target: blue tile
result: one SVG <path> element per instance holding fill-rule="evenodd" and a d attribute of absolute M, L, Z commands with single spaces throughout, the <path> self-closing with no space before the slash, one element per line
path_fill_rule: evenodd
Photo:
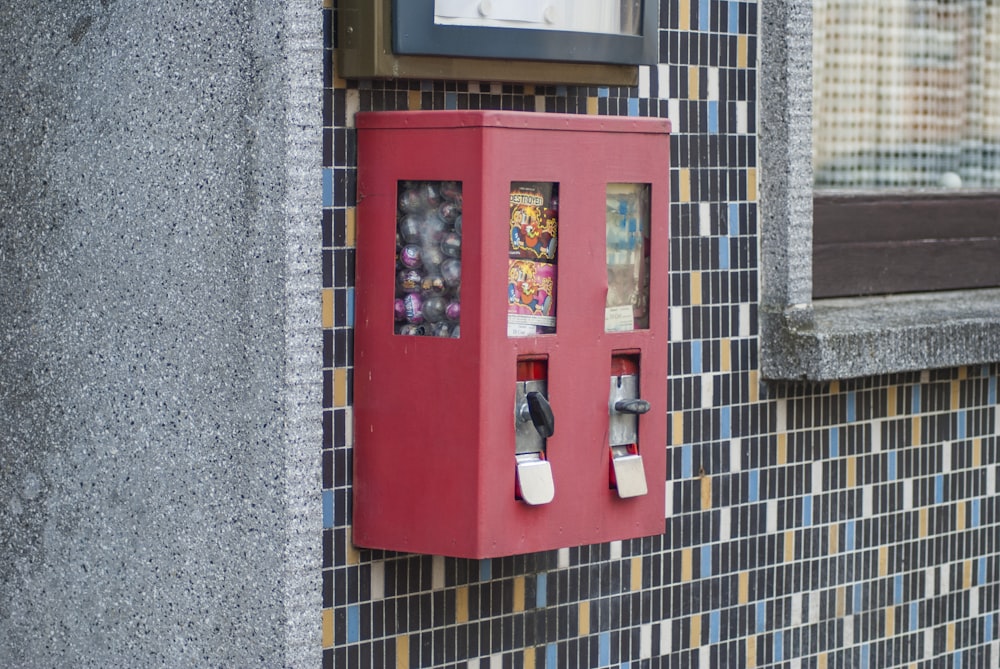
<path fill-rule="evenodd" d="M 539 573 L 536 578 L 536 589 L 535 602 L 536 608 L 544 608 L 547 604 L 547 573 Z"/>
<path fill-rule="evenodd" d="M 701 0 L 699 3 L 699 30 L 704 31 L 708 31 L 710 27 L 709 12 L 709 0 Z"/>
<path fill-rule="evenodd" d="M 774 659 L 777 663 L 783 661 L 783 649 L 784 633 L 781 631 L 776 631 L 774 635 L 773 651 L 774 655 Z"/>
<path fill-rule="evenodd" d="M 719 103 L 716 101 L 709 101 L 707 107 L 708 118 L 707 119 L 708 133 L 719 133 L 719 120 L 718 107 Z"/>
<path fill-rule="evenodd" d="M 903 578 L 901 574 L 896 574 L 893 580 L 894 591 L 893 595 L 894 599 L 894 604 L 901 604 L 903 601 Z"/>
<path fill-rule="evenodd" d="M 681 446 L 681 456 L 682 460 L 681 465 L 681 478 L 693 478 L 693 448 L 691 444 L 685 444 Z"/>
<path fill-rule="evenodd" d="M 702 371 L 702 341 L 693 341 L 691 344 L 691 356 L 692 372 L 699 375 Z"/>
<path fill-rule="evenodd" d="M 856 404 L 857 400 L 855 391 L 846 392 L 846 418 L 847 422 L 856 422 Z"/>
<path fill-rule="evenodd" d="M 719 643 L 721 639 L 721 612 L 717 610 L 711 612 L 709 618 L 709 643 Z"/>
<path fill-rule="evenodd" d="M 322 203 L 324 207 L 332 207 L 334 199 L 333 196 L 333 168 L 322 168 Z"/>
<path fill-rule="evenodd" d="M 347 289 L 347 315 L 346 313 L 347 320 L 347 324 L 349 327 L 353 327 L 355 322 L 355 290 L 353 287 Z"/>
<path fill-rule="evenodd" d="M 967 415 L 965 410 L 959 410 L 956 415 L 957 431 L 957 437 L 960 441 L 966 439 L 967 427 Z"/>
<path fill-rule="evenodd" d="M 767 621 L 766 612 L 766 603 L 760 600 L 756 605 L 756 633 L 762 633 L 766 628 Z"/>
<path fill-rule="evenodd" d="M 347 639 L 348 643 L 355 643 L 360 641 L 360 606 L 356 604 L 347 607 Z"/>
<path fill-rule="evenodd" d="M 734 237 L 739 235 L 740 225 L 740 220 L 739 205 L 736 203 L 730 203 L 728 207 L 729 213 L 729 235 Z"/>
<path fill-rule="evenodd" d="M 700 550 L 700 554 L 701 572 L 700 576 L 704 578 L 712 575 L 712 550 L 711 545 L 703 545 Z"/>
<path fill-rule="evenodd" d="M 731 1 L 727 3 L 728 5 L 728 32 L 736 34 L 739 32 L 739 2 Z"/>
<path fill-rule="evenodd" d="M 997 377 L 990 377 L 988 384 L 988 400 L 989 404 L 994 405 L 997 403 Z"/>
<path fill-rule="evenodd" d="M 599 87 L 598 90 L 598 97 L 601 98 L 608 98 L 609 96 L 609 88 L 607 87 Z"/>
<path fill-rule="evenodd" d="M 913 387 L 913 391 L 911 405 L 911 413 L 916 414 L 920 413 L 921 395 L 921 388 L 918 384 Z"/>
<path fill-rule="evenodd" d="M 919 607 L 918 602 L 915 601 L 910 603 L 909 612 L 910 619 L 909 622 L 909 631 L 916 631 L 919 627 Z"/>
<path fill-rule="evenodd" d="M 845 549 L 849 551 L 855 550 L 855 520 L 851 520 L 846 522 L 845 531 Z"/>
<path fill-rule="evenodd" d="M 813 502 L 812 495 L 804 495 L 802 502 L 802 524 L 804 527 L 808 527 L 812 525 L 813 508 Z"/>
<path fill-rule="evenodd" d="M 977 568 L 978 576 L 977 583 L 981 585 L 986 584 L 987 572 L 987 562 L 985 557 L 980 557 L 978 560 L 978 570 Z"/>
<path fill-rule="evenodd" d="M 720 434 L 722 439 L 730 439 L 732 430 L 731 407 L 730 406 L 725 406 L 720 409 Z"/>
<path fill-rule="evenodd" d="M 546 646 L 545 661 L 545 665 L 546 669 L 556 669 L 558 656 L 557 653 L 557 646 L 555 643 L 551 643 Z"/>
<path fill-rule="evenodd" d="M 749 488 L 748 497 L 748 501 L 752 502 L 756 502 L 760 500 L 759 489 L 759 470 L 750 470 L 748 478 Z"/>
<path fill-rule="evenodd" d="M 598 660 L 600 666 L 606 666 L 610 665 L 610 632 L 605 631 L 599 634 L 598 639 Z"/>
<path fill-rule="evenodd" d="M 887 454 L 887 458 L 888 480 L 897 480 L 897 454 L 894 450 Z"/>
<path fill-rule="evenodd" d="M 971 520 L 970 518 L 971 527 L 978 527 L 981 522 L 981 499 L 973 499 L 971 503 Z"/>
<path fill-rule="evenodd" d="M 839 456 L 839 429 L 834 427 L 829 429 L 830 455 L 831 458 L 835 458 Z"/>
<path fill-rule="evenodd" d="M 984 616 L 983 625 L 983 635 L 984 641 L 989 642 L 993 641 L 994 631 L 994 626 L 993 624 L 994 614 L 990 613 Z"/>
<path fill-rule="evenodd" d="M 334 499 L 332 490 L 324 490 L 322 494 L 322 502 L 323 524 L 323 528 L 332 528 L 334 525 Z"/>
<path fill-rule="evenodd" d="M 628 107 L 628 116 L 639 116 L 639 98 L 629 98 L 627 103 Z"/>
<path fill-rule="evenodd" d="M 479 569 L 479 581 L 489 581 L 491 577 L 492 564 L 490 559 L 484 559 L 480 560 Z"/>
<path fill-rule="evenodd" d="M 719 254 L 718 262 L 720 269 L 730 269 L 730 256 L 729 241 L 728 237 L 722 237 L 719 244 Z"/>
<path fill-rule="evenodd" d="M 457 94 L 453 92 L 445 92 L 445 110 L 452 110 L 457 109 Z"/>
<path fill-rule="evenodd" d="M 935 504 L 941 504 L 944 500 L 944 492 L 943 487 L 944 483 L 944 479 L 943 475 L 939 474 L 934 477 L 934 486 Z"/>

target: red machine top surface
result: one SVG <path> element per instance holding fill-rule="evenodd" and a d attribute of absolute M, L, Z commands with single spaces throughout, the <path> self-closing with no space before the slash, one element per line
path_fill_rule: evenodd
<path fill-rule="evenodd" d="M 358 129 L 390 129 L 419 128 L 424 129 L 447 128 L 493 127 L 524 129 L 579 131 L 669 133 L 672 125 L 668 119 L 641 117 L 605 116 L 504 111 L 492 110 L 434 110 L 426 111 L 361 112 L 356 115 L 355 124 Z"/>

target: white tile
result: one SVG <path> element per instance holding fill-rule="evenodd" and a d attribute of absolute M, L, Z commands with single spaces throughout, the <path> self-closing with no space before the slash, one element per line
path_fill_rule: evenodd
<path fill-rule="evenodd" d="M 742 442 L 740 438 L 734 438 L 730 440 L 730 472 L 737 472 L 741 471 L 742 455 Z"/>

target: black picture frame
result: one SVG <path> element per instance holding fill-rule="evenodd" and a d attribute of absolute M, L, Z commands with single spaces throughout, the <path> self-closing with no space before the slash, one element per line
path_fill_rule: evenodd
<path fill-rule="evenodd" d="M 634 65 L 658 63 L 658 2 L 643 0 L 640 35 L 633 35 L 474 26 L 440 25 L 434 22 L 434 0 L 393 0 L 392 47 L 395 54 L 487 58 Z"/>

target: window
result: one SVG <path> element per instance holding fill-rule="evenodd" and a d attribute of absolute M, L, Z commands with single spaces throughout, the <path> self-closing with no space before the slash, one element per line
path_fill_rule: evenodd
<path fill-rule="evenodd" d="M 826 380 L 922 369 L 1000 361 L 1000 288 L 813 300 L 812 43 L 812 0 L 762 0 L 760 70 L 761 273 L 760 331 L 762 375 L 766 378 Z"/>
<path fill-rule="evenodd" d="M 863 0 L 813 0 L 813 165 L 815 185 L 814 217 L 813 294 L 814 298 L 1000 286 L 1000 229 L 1000 119 L 995 112 L 1000 105 L 1000 3 L 969 0 L 890 0 L 874 3 Z"/>

